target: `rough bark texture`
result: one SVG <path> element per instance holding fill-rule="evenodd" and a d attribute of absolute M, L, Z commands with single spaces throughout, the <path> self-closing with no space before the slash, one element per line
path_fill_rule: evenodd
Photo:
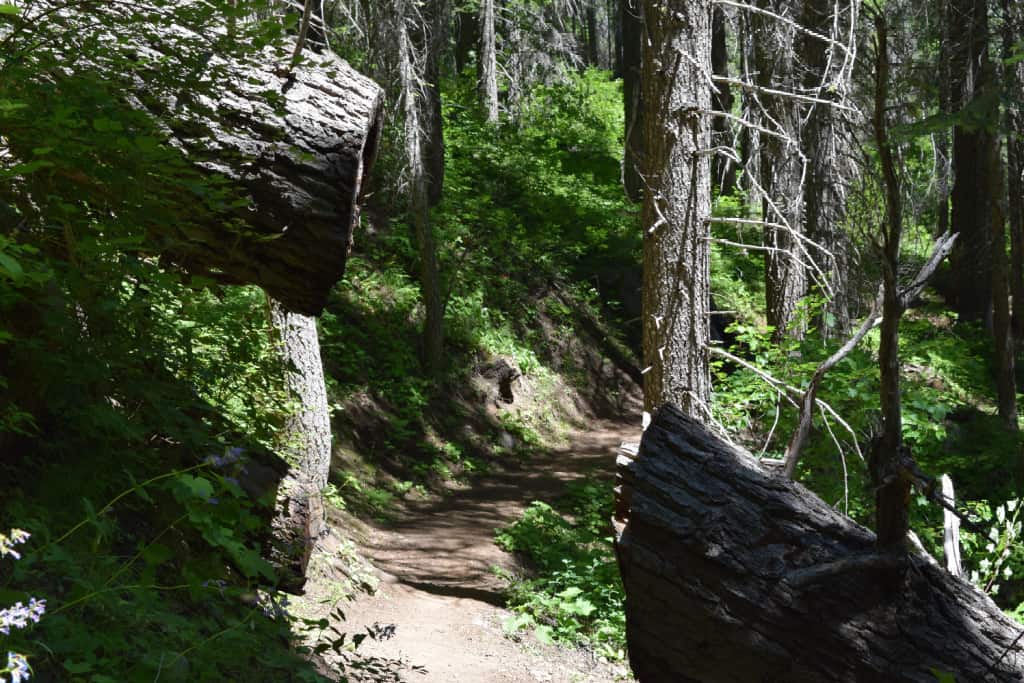
<path fill-rule="evenodd" d="M 307 61 L 285 72 L 274 50 L 268 46 L 260 59 L 239 65 L 211 56 L 209 69 L 226 69 L 225 87 L 214 96 L 174 102 L 148 96 L 144 82 L 138 85 L 140 99 L 169 129 L 171 141 L 198 166 L 236 181 L 248 195 L 249 207 L 233 218 L 245 220 L 247 229 L 241 231 L 224 222 L 207 226 L 198 234 L 176 234 L 175 226 L 165 227 L 174 241 L 168 256 L 185 267 L 210 274 L 228 282 L 258 284 L 289 309 L 313 315 L 323 310 L 329 290 L 342 276 L 358 213 L 357 203 L 364 177 L 374 160 L 381 117 L 381 91 L 377 86 L 334 55 L 307 55 Z M 139 44 L 140 52 L 158 60 L 160 56 L 155 48 Z"/>
<path fill-rule="evenodd" d="M 1008 200 L 1007 209 L 1008 228 L 1010 232 L 1011 254 L 1009 272 L 1010 290 L 1012 297 L 1012 334 L 1015 344 L 1019 346 L 1024 338 L 1024 105 L 1020 100 L 1024 87 L 1024 61 L 1005 67 L 1004 91 L 1014 99 L 1006 105 L 1007 191 Z M 1024 30 L 1024 7 L 1018 2 L 1002 0 L 1004 14 L 1003 57 L 1010 58 L 1014 53 L 1014 46 Z"/>
<path fill-rule="evenodd" d="M 720 5 L 713 8 L 712 27 L 712 74 L 719 76 L 729 76 L 729 56 L 727 48 L 727 30 L 725 13 Z M 735 191 L 737 167 L 733 159 L 723 154 L 715 154 L 712 163 L 712 178 L 713 186 L 718 188 L 720 195 L 729 195 Z M 729 121 L 725 116 L 713 118 L 712 125 L 712 142 L 714 146 L 734 147 L 734 139 Z M 712 94 L 713 110 L 727 114 L 731 113 L 734 100 L 730 87 L 726 84 L 720 83 Z"/>
<path fill-rule="evenodd" d="M 987 0 L 956 0 L 950 4 L 951 75 L 953 106 L 958 109 L 970 108 L 964 115 L 968 120 L 953 129 L 953 162 L 955 179 L 952 191 L 952 230 L 960 236 L 951 258 L 956 286 L 955 306 L 961 321 L 991 323 L 992 283 L 991 246 L 990 242 L 992 183 L 990 157 L 994 136 L 985 126 L 995 126 L 998 114 L 981 99 L 992 87 L 992 67 L 987 49 L 988 31 Z"/>
<path fill-rule="evenodd" d="M 292 589 L 301 588 L 311 551 L 323 527 L 324 519 L 320 493 L 327 483 L 330 471 L 331 453 L 331 425 L 317 330 L 315 319 L 301 314 L 288 312 L 281 303 L 268 298 L 271 321 L 279 340 L 283 360 L 288 368 L 286 381 L 289 391 L 297 404 L 297 410 L 287 423 L 281 434 L 282 449 L 291 467 L 278 489 L 275 513 L 272 525 L 273 535 L 270 558 L 286 587 Z"/>
<path fill-rule="evenodd" d="M 811 248 L 810 253 L 828 279 L 832 292 L 824 311 L 831 316 L 832 325 L 823 324 L 827 319 L 818 321 L 818 325 L 827 336 L 833 328 L 841 335 L 850 330 L 851 289 L 855 289 L 855 284 L 851 283 L 850 244 L 842 225 L 846 201 L 845 182 L 854 174 L 848 162 L 848 145 L 841 112 L 834 107 L 822 104 L 813 104 L 803 118 L 805 122 L 801 134 L 801 151 L 808 164 L 805 184 L 804 231 L 812 241 L 821 246 L 821 250 Z M 798 45 L 799 58 L 803 66 L 803 84 L 807 92 L 824 99 L 843 98 L 849 86 L 850 71 L 844 68 L 843 53 L 818 38 L 801 33 Z M 804 0 L 801 25 L 822 35 L 844 31 L 844 22 L 835 16 L 836 6 L 830 0 Z M 845 13 L 840 15 L 848 27 L 849 18 Z"/>
<path fill-rule="evenodd" d="M 803 188 L 805 158 L 799 148 L 801 106 L 792 99 L 763 93 L 759 97 L 765 116 L 774 121 L 789 140 L 770 135 L 760 143 L 760 182 L 763 189 L 764 243 L 769 249 L 765 254 L 766 317 L 768 324 L 774 327 L 774 338 L 778 340 L 789 334 L 801 336 L 804 328 L 792 325 L 798 303 L 807 293 L 806 252 L 798 236 L 804 231 L 803 218 L 804 201 Z M 793 26 L 755 12 L 750 18 L 758 43 L 756 63 L 758 86 L 793 91 L 797 86 L 795 55 L 795 31 Z M 761 0 L 757 5 L 782 17 L 794 14 L 795 0 Z"/>
<path fill-rule="evenodd" d="M 443 325 L 444 305 L 442 297 L 436 243 L 429 213 L 430 185 L 426 148 L 421 121 L 424 117 L 423 105 L 429 106 L 429 98 L 422 98 L 414 68 L 415 55 L 411 39 L 404 27 L 399 33 L 399 75 L 402 91 L 404 122 L 404 142 L 408 172 L 408 186 L 409 208 L 418 249 L 420 287 L 425 310 L 423 341 L 423 366 L 432 371 L 439 369 L 443 361 L 444 330 Z"/>
<path fill-rule="evenodd" d="M 478 57 L 478 71 L 480 95 L 486 114 L 487 121 L 491 123 L 497 123 L 499 115 L 495 18 L 495 0 L 483 0 L 479 14 L 480 30 L 480 45 Z"/>
<path fill-rule="evenodd" d="M 150 114 L 164 141 L 204 173 L 229 179 L 233 193 L 220 207 L 196 197 L 198 211 L 191 222 L 148 225 L 164 259 L 225 282 L 259 284 L 290 309 L 314 315 L 322 309 L 329 291 L 343 273 L 363 179 L 374 159 L 381 116 L 381 89 L 338 57 L 306 50 L 294 65 L 295 37 L 244 54 L 227 44 L 227 35 L 189 22 L 186 4 L 140 0 L 130 3 L 63 3 L 52 0 L 40 0 L 31 7 L 49 25 L 71 33 L 82 32 L 83 39 L 106 41 L 116 57 L 98 52 L 93 63 L 75 63 L 74 69 L 92 69 L 119 83 L 125 104 Z M 238 27 L 226 20 L 225 32 Z M 141 30 L 139 16 L 147 17 Z"/>
<path fill-rule="evenodd" d="M 627 197 L 636 203 L 642 199 L 643 186 L 639 171 L 644 149 L 643 137 L 644 131 L 643 103 L 641 85 L 643 22 L 640 0 L 622 0 L 622 37 L 623 91 L 626 133 L 622 173 L 622 180 Z"/>
<path fill-rule="evenodd" d="M 626 618 L 630 663 L 641 683 L 784 681 L 788 683 L 936 681 L 933 669 L 953 673 L 960 682 L 1019 681 L 1024 673 L 1024 660 L 1014 642 L 1023 630 L 974 587 L 917 556 L 890 558 L 874 554 L 874 534 L 846 518 L 798 484 L 765 474 L 750 454 L 730 446 L 699 423 L 666 406 L 644 434 L 637 460 L 619 457 L 623 486 L 616 529 L 618 557 L 626 592 Z"/>
<path fill-rule="evenodd" d="M 711 1 L 653 0 L 643 3 L 645 31 L 642 86 L 645 115 L 643 174 L 646 181 L 642 213 L 644 232 L 643 257 L 643 312 L 644 398 L 647 411 L 669 401 L 691 414 L 702 414 L 710 395 L 710 375 L 708 362 L 709 312 L 710 161 L 708 155 L 695 153 L 710 146 L 710 126 L 706 112 L 710 109 L 711 89 L 706 77 L 711 65 Z"/>

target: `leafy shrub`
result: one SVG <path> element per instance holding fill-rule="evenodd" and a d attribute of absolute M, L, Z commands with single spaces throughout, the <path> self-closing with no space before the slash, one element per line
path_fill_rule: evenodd
<path fill-rule="evenodd" d="M 568 497 L 566 515 L 539 501 L 533 502 L 518 521 L 496 533 L 497 544 L 508 551 L 520 553 L 529 560 L 536 573 L 529 578 L 509 577 L 508 604 L 516 613 L 505 626 L 511 632 L 530 627 L 542 642 L 585 643 L 606 659 L 618 660 L 624 657 L 625 637 L 624 594 L 608 526 L 613 503 L 611 487 L 603 482 L 587 481 L 573 486 Z"/>

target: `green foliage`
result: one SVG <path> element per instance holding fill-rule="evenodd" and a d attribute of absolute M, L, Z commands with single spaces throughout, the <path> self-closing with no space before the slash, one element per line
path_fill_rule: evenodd
<path fill-rule="evenodd" d="M 609 524 L 614 498 L 609 484 L 588 480 L 571 487 L 562 512 L 541 501 L 533 502 L 520 520 L 496 533 L 497 544 L 506 550 L 519 553 L 529 560 L 535 571 L 529 578 L 507 576 L 509 605 L 517 614 L 504 625 L 509 632 L 531 627 L 542 642 L 583 643 L 608 660 L 621 660 L 624 655 L 625 639 L 624 594 L 612 547 Z"/>

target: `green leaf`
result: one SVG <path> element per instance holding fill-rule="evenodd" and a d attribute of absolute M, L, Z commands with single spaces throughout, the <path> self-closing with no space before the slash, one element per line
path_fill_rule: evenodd
<path fill-rule="evenodd" d="M 557 594 L 562 599 L 567 601 L 575 599 L 583 593 L 582 589 L 572 586 L 564 590 Z"/>
<path fill-rule="evenodd" d="M 75 674 L 83 674 L 92 671 L 93 667 L 92 663 L 87 661 L 77 662 L 70 659 L 64 661 L 63 664 L 64 668 L 70 673 Z"/>
<path fill-rule="evenodd" d="M 544 625 L 540 625 L 535 628 L 534 633 L 537 639 L 541 642 L 549 645 L 555 643 L 552 626 Z"/>
<path fill-rule="evenodd" d="M 17 260 L 10 256 L 1 252 L 0 253 L 0 273 L 4 274 L 13 279 L 17 279 L 23 274 L 23 270 Z"/>
<path fill-rule="evenodd" d="M 178 477 L 178 481 L 192 496 L 206 500 L 210 498 L 213 494 L 213 487 L 211 482 L 204 478 L 196 477 L 189 475 L 182 475 Z"/>
<path fill-rule="evenodd" d="M 147 547 L 142 553 L 142 558 L 147 564 L 154 565 L 159 565 L 174 557 L 174 551 L 170 548 L 164 545 L 158 543 L 154 543 Z"/>
<path fill-rule="evenodd" d="M 15 16 L 20 15 L 20 9 L 14 5 L 8 4 L 0 4 L 0 15 Z"/>

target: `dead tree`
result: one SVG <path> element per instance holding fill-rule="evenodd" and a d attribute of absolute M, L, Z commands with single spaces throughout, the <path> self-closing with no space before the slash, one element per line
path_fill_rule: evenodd
<path fill-rule="evenodd" d="M 973 683 L 1021 681 L 1024 663 L 1019 647 L 1024 631 L 979 590 L 919 556 L 877 553 L 875 535 L 833 509 L 799 484 L 763 472 L 752 455 L 725 442 L 699 422 L 665 406 L 644 433 L 637 458 L 620 457 L 620 491 L 615 543 L 626 593 L 626 621 L 630 664 L 641 683 L 714 683 L 764 681 L 804 683 L 880 681 L 934 683 L 939 671 Z"/>

